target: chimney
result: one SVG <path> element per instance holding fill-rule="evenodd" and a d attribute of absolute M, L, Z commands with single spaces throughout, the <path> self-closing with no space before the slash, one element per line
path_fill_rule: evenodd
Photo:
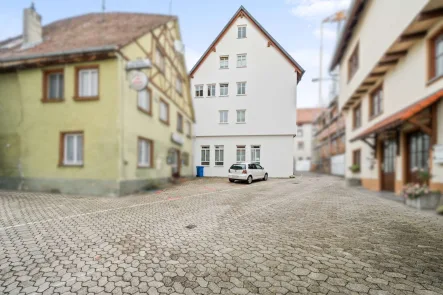
<path fill-rule="evenodd" d="M 42 42 L 42 34 L 41 17 L 36 11 L 33 2 L 30 8 L 24 9 L 23 16 L 23 40 L 22 49 L 32 47 Z"/>

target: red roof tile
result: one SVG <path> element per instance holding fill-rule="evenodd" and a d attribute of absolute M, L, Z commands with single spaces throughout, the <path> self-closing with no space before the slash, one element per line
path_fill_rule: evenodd
<path fill-rule="evenodd" d="M 296 112 L 296 121 L 297 119 L 296 125 L 300 125 L 308 123 L 313 123 L 316 118 L 319 114 L 325 110 L 324 108 L 298 108 Z"/>
<path fill-rule="evenodd" d="M 4 49 L 0 49 L 0 60 L 5 59 L 24 57 L 28 55 L 44 54 L 91 48 L 97 48 L 107 46 L 120 46 L 128 44 L 135 38 L 142 36 L 155 28 L 176 18 L 175 16 L 137 13 L 93 13 L 56 21 L 43 27 L 43 42 L 31 48 L 24 50 L 20 49 L 21 43 L 11 48 Z M 20 39 L 21 35 L 8 40 L 0 41 L 0 47 L 12 41 Z"/>

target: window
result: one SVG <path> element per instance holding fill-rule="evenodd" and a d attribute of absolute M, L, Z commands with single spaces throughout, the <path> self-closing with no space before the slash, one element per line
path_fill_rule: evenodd
<path fill-rule="evenodd" d="M 224 146 L 222 145 L 216 145 L 215 148 L 215 166 L 223 166 L 224 164 Z"/>
<path fill-rule="evenodd" d="M 214 97 L 216 94 L 216 84 L 209 84 L 207 85 L 208 89 L 207 96 L 210 97 Z"/>
<path fill-rule="evenodd" d="M 198 97 L 203 97 L 203 87 L 205 86 L 201 85 L 195 85 L 195 96 Z"/>
<path fill-rule="evenodd" d="M 373 92 L 372 93 L 370 99 L 370 107 L 369 105 L 370 111 L 370 118 L 374 117 L 382 113 L 383 109 L 383 90 L 381 86 L 380 86 Z"/>
<path fill-rule="evenodd" d="M 76 80 L 77 78 L 76 85 L 77 85 L 75 99 L 80 100 L 94 100 L 98 99 L 98 95 L 99 87 L 98 89 L 99 77 L 99 71 L 98 66 L 88 67 L 89 68 L 82 67 L 76 68 Z"/>
<path fill-rule="evenodd" d="M 238 39 L 246 38 L 246 26 L 238 26 Z"/>
<path fill-rule="evenodd" d="M 160 121 L 162 121 L 164 123 L 169 124 L 169 105 L 164 100 L 160 99 Z"/>
<path fill-rule="evenodd" d="M 165 70 L 165 59 L 163 54 L 157 46 L 156 50 L 156 54 L 155 58 L 156 64 L 163 73 Z"/>
<path fill-rule="evenodd" d="M 353 165 L 359 166 L 358 172 L 360 170 L 361 166 L 361 151 L 359 148 L 358 150 L 354 150 L 353 152 L 353 156 L 352 161 Z"/>
<path fill-rule="evenodd" d="M 297 130 L 297 136 L 299 137 L 303 137 L 303 131 L 302 127 L 299 127 Z"/>
<path fill-rule="evenodd" d="M 429 44 L 429 80 L 443 76 L 443 28 L 435 36 L 430 39 Z"/>
<path fill-rule="evenodd" d="M 351 80 L 357 71 L 359 67 L 359 44 L 357 44 L 355 48 L 348 61 L 348 81 Z"/>
<path fill-rule="evenodd" d="M 246 93 L 246 82 L 238 82 L 237 85 L 237 95 L 245 95 Z"/>
<path fill-rule="evenodd" d="M 237 57 L 237 67 L 246 67 L 247 63 L 246 65 L 246 54 L 238 54 Z"/>
<path fill-rule="evenodd" d="M 220 56 L 220 69 L 227 69 L 229 66 L 229 56 Z"/>
<path fill-rule="evenodd" d="M 177 131 L 181 133 L 183 133 L 183 115 L 179 113 L 177 113 Z"/>
<path fill-rule="evenodd" d="M 353 110 L 353 128 L 355 129 L 361 127 L 362 120 L 361 115 L 361 104 L 358 104 Z"/>
<path fill-rule="evenodd" d="M 230 84 L 226 83 L 222 83 L 221 85 L 220 83 L 220 96 L 228 96 L 228 85 Z"/>
<path fill-rule="evenodd" d="M 208 146 L 202 146 L 201 149 L 201 165 L 210 165 L 210 147 Z"/>
<path fill-rule="evenodd" d="M 84 142 L 83 137 L 83 132 L 80 131 L 76 132 L 62 132 L 60 140 L 61 144 L 60 148 L 61 148 L 59 163 L 62 166 L 79 166 L 83 165 L 83 151 L 84 147 L 83 142 Z"/>
<path fill-rule="evenodd" d="M 297 150 L 304 150 L 304 142 L 298 142 L 297 148 L 299 149 Z"/>
<path fill-rule="evenodd" d="M 219 111 L 219 123 L 222 123 L 227 124 L 228 122 L 228 111 L 226 110 L 223 110 Z"/>
<path fill-rule="evenodd" d="M 190 138 L 192 134 L 191 126 L 191 122 L 189 121 L 187 121 L 186 124 L 186 130 L 187 128 L 186 133 L 187 137 L 188 137 Z"/>
<path fill-rule="evenodd" d="M 238 144 L 236 152 L 236 156 L 237 162 L 245 162 L 246 158 L 246 150 L 244 145 L 240 146 Z"/>
<path fill-rule="evenodd" d="M 148 168 L 153 166 L 152 165 L 153 161 L 152 162 L 153 154 L 153 142 L 150 140 L 146 138 L 140 137 L 138 137 L 138 167 Z"/>
<path fill-rule="evenodd" d="M 183 89 L 183 82 L 181 78 L 180 77 L 176 77 L 176 90 L 181 96 Z"/>
<path fill-rule="evenodd" d="M 189 153 L 185 152 L 183 152 L 181 156 L 182 160 L 182 164 L 185 166 L 189 166 Z"/>
<path fill-rule="evenodd" d="M 55 70 L 49 70 L 44 72 L 44 83 L 43 96 L 42 101 L 49 101 L 53 102 L 62 101 L 64 98 L 64 73 L 63 69 L 59 69 Z"/>
<path fill-rule="evenodd" d="M 138 109 L 150 115 L 151 115 L 151 91 L 146 89 L 143 90 L 138 92 L 137 93 L 138 105 Z"/>
<path fill-rule="evenodd" d="M 245 114 L 246 110 L 237 110 L 237 123 L 244 123 L 246 122 L 245 118 Z"/>
<path fill-rule="evenodd" d="M 260 164 L 261 155 L 260 146 L 258 145 L 252 145 L 251 148 L 251 162 Z"/>

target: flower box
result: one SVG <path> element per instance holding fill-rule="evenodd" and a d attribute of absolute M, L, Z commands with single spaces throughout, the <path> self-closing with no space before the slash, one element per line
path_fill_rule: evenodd
<path fill-rule="evenodd" d="M 436 192 L 431 192 L 431 193 L 415 198 L 406 198 L 406 204 L 411 207 L 421 210 L 435 210 L 437 207 L 439 203 L 440 197 L 440 193 Z"/>

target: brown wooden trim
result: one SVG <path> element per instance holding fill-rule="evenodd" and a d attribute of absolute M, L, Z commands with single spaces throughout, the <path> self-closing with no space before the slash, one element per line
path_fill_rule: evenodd
<path fill-rule="evenodd" d="M 65 84 L 64 77 L 64 68 L 56 68 L 58 69 L 53 69 L 43 70 L 42 73 L 43 77 L 42 82 L 42 97 L 41 102 L 46 103 L 54 103 L 63 102 L 65 101 L 64 96 L 65 89 L 65 85 L 63 85 L 63 95 L 61 98 L 53 99 L 49 99 L 48 96 L 48 77 L 50 74 L 57 73 L 62 73 L 63 75 L 63 84 Z"/>
<path fill-rule="evenodd" d="M 147 169 L 154 168 L 154 141 L 148 138 L 140 136 L 138 136 L 137 139 L 137 168 L 140 169 Z M 139 142 L 141 141 L 146 141 L 150 143 L 151 144 L 150 155 L 150 165 L 148 166 L 142 166 L 138 163 L 140 163 L 139 154 L 140 156 L 140 147 Z"/>
<path fill-rule="evenodd" d="M 348 78 L 348 82 L 351 80 L 358 70 L 360 65 L 359 56 L 359 43 L 358 41 L 347 61 L 347 68 L 348 72 L 347 74 Z M 357 59 L 357 68 L 354 73 L 351 74 L 351 65 L 350 61 L 354 58 L 355 55 Z"/>
<path fill-rule="evenodd" d="M 442 76 L 438 77 L 436 77 L 435 61 L 435 42 L 437 38 L 443 34 L 443 27 L 442 27 L 428 39 L 427 45 L 428 47 L 428 80 L 427 85 L 431 84 L 436 81 L 443 77 Z"/>
<path fill-rule="evenodd" d="M 381 67 L 385 66 L 389 66 L 397 64 L 399 59 L 394 59 L 396 60 L 385 61 L 381 61 L 376 65 Z"/>
<path fill-rule="evenodd" d="M 435 145 L 437 144 L 438 136 L 438 103 L 436 103 L 431 106 L 431 127 L 432 131 L 431 136 L 431 145 Z M 440 101 L 440 103 L 443 103 L 443 102 Z"/>
<path fill-rule="evenodd" d="M 84 166 L 85 158 L 85 147 L 84 149 L 85 143 L 85 138 L 83 129 L 78 131 L 62 131 L 60 132 L 59 141 L 59 156 L 58 167 L 82 167 Z M 83 138 L 82 142 L 83 158 L 82 160 L 83 164 L 79 165 L 65 165 L 64 162 L 64 136 L 69 134 L 82 134 Z"/>
<path fill-rule="evenodd" d="M 416 20 L 420 22 L 420 21 L 424 21 L 437 18 L 443 16 L 443 8 L 438 8 L 433 10 L 422 12 L 417 16 Z"/>
<path fill-rule="evenodd" d="M 149 54 L 140 43 L 137 39 L 134 39 L 135 44 L 139 47 L 139 48 L 145 55 L 145 56 L 149 58 L 150 57 Z"/>
<path fill-rule="evenodd" d="M 424 38 L 427 34 L 427 31 L 421 31 L 419 32 L 413 33 L 401 35 L 399 39 L 399 42 L 406 42 L 413 41 Z"/>
<path fill-rule="evenodd" d="M 423 132 L 430 136 L 432 136 L 432 129 L 425 125 L 419 122 L 415 117 L 412 117 L 407 120 L 407 121 L 417 127 Z"/>
<path fill-rule="evenodd" d="M 385 57 L 390 58 L 400 58 L 406 55 L 407 55 L 408 51 L 409 50 L 400 50 L 402 51 L 389 52 L 385 54 Z"/>
<path fill-rule="evenodd" d="M 385 72 L 374 72 L 369 75 L 370 78 L 375 78 L 382 77 L 386 74 L 386 70 Z"/>
<path fill-rule="evenodd" d="M 354 107 L 352 108 L 352 112 L 353 126 L 353 130 L 354 130 L 361 127 L 362 123 L 362 112 L 361 103 L 359 103 Z M 359 109 L 360 111 L 360 119 L 359 126 L 357 126 L 356 121 L 356 110 Z"/>
<path fill-rule="evenodd" d="M 173 68 L 180 77 L 180 78 L 184 79 L 183 78 L 181 74 L 183 72 L 179 69 L 177 67 L 173 62 L 169 55 L 167 53 L 164 49 L 160 42 L 160 40 L 154 35 L 156 34 L 152 34 L 153 40 L 154 38 L 156 45 L 155 44 L 154 48 L 159 48 L 161 52 L 165 59 L 165 72 L 166 70 L 166 59 L 167 59 L 172 68 Z M 154 55 L 156 55 L 155 52 Z"/>
<path fill-rule="evenodd" d="M 100 68 L 98 64 L 93 65 L 76 66 L 75 69 L 75 76 L 74 81 L 75 79 L 74 88 L 75 86 L 74 93 L 75 93 L 73 99 L 76 101 L 92 101 L 99 100 L 100 96 Z M 98 94 L 97 96 L 89 97 L 80 97 L 79 94 L 79 73 L 81 70 L 85 70 L 86 69 L 97 69 L 97 88 Z"/>
<path fill-rule="evenodd" d="M 146 89 L 149 95 L 149 111 L 148 111 L 144 109 L 139 106 L 138 95 L 138 91 L 137 94 L 137 109 L 142 112 L 150 116 L 152 116 L 152 100 L 153 102 L 152 90 L 150 88 L 146 87 Z"/>
<path fill-rule="evenodd" d="M 167 110 L 168 110 L 167 112 L 168 116 L 167 121 L 162 120 L 161 117 L 161 109 L 158 111 L 160 111 L 159 114 L 159 118 L 160 122 L 161 122 L 169 126 L 170 124 L 170 106 L 168 102 L 162 98 L 160 98 L 160 102 L 162 102 L 166 104 L 167 106 Z M 160 103 L 159 106 L 160 108 Z"/>

